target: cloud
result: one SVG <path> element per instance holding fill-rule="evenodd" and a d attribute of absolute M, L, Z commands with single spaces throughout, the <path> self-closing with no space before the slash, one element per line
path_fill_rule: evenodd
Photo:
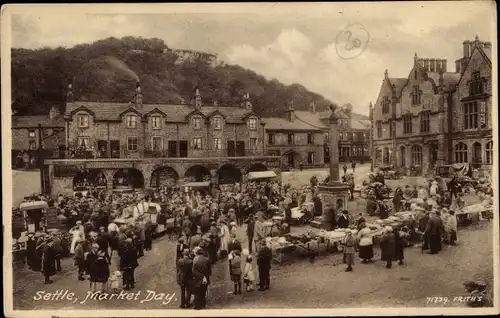
<path fill-rule="evenodd" d="M 413 1 L 408 2 L 318 3 L 298 3 L 264 4 L 258 3 L 236 6 L 230 4 L 190 5 L 175 7 L 168 5 L 154 7 L 147 13 L 143 12 L 147 6 L 131 7 L 127 9 L 122 6 L 107 10 L 108 14 L 85 13 L 82 7 L 70 11 L 66 5 L 63 11 L 29 9 L 31 12 L 15 15 L 12 19 L 12 43 L 14 47 L 35 48 L 46 46 L 72 46 L 76 44 L 88 43 L 111 36 L 117 37 L 128 36 L 156 37 L 164 40 L 169 47 L 199 50 L 215 53 L 226 62 L 238 64 L 270 78 L 275 78 L 286 84 L 298 83 L 338 103 L 351 102 L 357 111 L 368 114 L 368 102 L 376 99 L 382 81 L 384 69 L 388 69 L 390 77 L 406 77 L 412 66 L 415 52 L 421 57 L 438 58 L 448 58 L 448 70 L 454 70 L 454 61 L 462 55 L 462 42 L 467 39 L 472 40 L 476 34 L 483 40 L 495 41 L 492 26 L 496 26 L 495 5 L 493 1 L 451 1 L 435 2 Z M 370 33 L 370 40 L 364 53 L 353 60 L 344 60 L 338 57 L 335 47 L 335 39 L 338 33 L 351 23 L 359 23 Z M 183 12 L 174 8 L 193 8 Z M 224 12 L 224 8 L 231 8 L 230 12 Z M 121 14 L 112 14 L 119 9 Z"/>

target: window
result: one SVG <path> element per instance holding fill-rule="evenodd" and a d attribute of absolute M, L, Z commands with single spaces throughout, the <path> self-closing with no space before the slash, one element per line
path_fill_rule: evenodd
<path fill-rule="evenodd" d="M 356 133 L 352 133 L 352 140 L 355 141 L 357 140 L 356 135 Z"/>
<path fill-rule="evenodd" d="M 136 137 L 128 137 L 127 143 L 127 147 L 128 151 L 134 152 L 138 150 L 138 138 Z"/>
<path fill-rule="evenodd" d="M 130 128 L 135 129 L 137 126 L 137 116 L 135 115 L 128 115 L 127 118 L 127 128 Z"/>
<path fill-rule="evenodd" d="M 376 161 L 380 161 L 382 154 L 382 150 L 379 148 L 378 147 L 375 151 L 375 157 Z"/>
<path fill-rule="evenodd" d="M 341 131 L 339 134 L 339 140 L 343 140 L 343 134 Z"/>
<path fill-rule="evenodd" d="M 294 144 L 294 135 L 293 133 L 289 133 L 288 136 L 288 143 L 289 145 Z"/>
<path fill-rule="evenodd" d="M 308 164 L 314 164 L 314 152 L 309 152 L 308 155 Z"/>
<path fill-rule="evenodd" d="M 152 128 L 155 129 L 161 129 L 161 117 L 159 116 L 153 116 L 152 119 Z"/>
<path fill-rule="evenodd" d="M 257 119 L 255 118 L 250 118 L 248 121 L 248 128 L 251 130 L 256 130 L 257 126 Z"/>
<path fill-rule="evenodd" d="M 89 146 L 89 137 L 78 137 L 78 146 L 81 147 L 88 148 Z"/>
<path fill-rule="evenodd" d="M 382 106 L 382 111 L 385 115 L 385 113 L 389 113 L 390 111 L 390 102 L 388 97 L 386 96 L 383 97 Z"/>
<path fill-rule="evenodd" d="M 492 164 L 493 162 L 493 143 L 494 142 L 490 141 L 486 144 L 485 153 L 486 164 Z"/>
<path fill-rule="evenodd" d="M 194 129 L 198 130 L 201 129 L 201 117 L 194 117 L 193 119 L 193 123 Z"/>
<path fill-rule="evenodd" d="M 35 138 L 36 134 L 36 133 L 34 129 L 30 129 L 28 132 L 28 136 L 31 138 Z"/>
<path fill-rule="evenodd" d="M 478 127 L 478 103 L 476 102 L 472 102 L 468 103 L 464 103 L 464 129 L 477 129 Z"/>
<path fill-rule="evenodd" d="M 377 136 L 378 138 L 382 138 L 382 123 L 381 121 L 377 121 L 376 125 L 377 127 Z"/>
<path fill-rule="evenodd" d="M 84 114 L 78 116 L 78 126 L 81 128 L 85 128 L 89 127 L 89 116 Z"/>
<path fill-rule="evenodd" d="M 36 141 L 34 140 L 30 140 L 29 143 L 29 149 L 31 150 L 35 150 L 36 148 Z"/>
<path fill-rule="evenodd" d="M 412 119 L 411 115 L 407 115 L 403 116 L 403 132 L 406 134 L 411 134 L 412 132 Z"/>
<path fill-rule="evenodd" d="M 156 152 L 157 151 L 161 151 L 163 150 L 162 143 L 162 137 L 160 136 L 153 136 L 152 139 L 152 150 Z"/>
<path fill-rule="evenodd" d="M 480 78 L 480 73 L 481 72 L 477 71 L 472 73 L 471 81 L 469 83 L 469 96 L 471 96 L 480 95 L 484 93 L 484 80 Z"/>
<path fill-rule="evenodd" d="M 429 112 L 424 112 L 420 114 L 420 132 L 422 133 L 426 133 L 430 132 L 430 116 Z"/>
<path fill-rule="evenodd" d="M 326 133 L 324 135 L 324 141 L 326 144 L 329 140 L 329 135 L 330 134 Z"/>
<path fill-rule="evenodd" d="M 468 161 L 468 148 L 466 144 L 459 142 L 461 143 L 456 144 L 455 149 L 455 163 L 467 163 Z"/>
<path fill-rule="evenodd" d="M 313 144 L 314 142 L 314 135 L 312 134 L 307 134 L 307 143 L 309 144 Z"/>
<path fill-rule="evenodd" d="M 268 134 L 268 144 L 270 145 L 274 145 L 275 141 L 275 135 L 273 134 Z"/>
<path fill-rule="evenodd" d="M 413 90 L 411 94 L 412 98 L 412 105 L 420 105 L 421 103 L 421 96 L 422 92 L 420 89 L 418 85 L 417 85 L 413 87 Z"/>
<path fill-rule="evenodd" d="M 222 149 L 222 139 L 220 138 L 215 138 L 214 141 L 214 147 L 217 151 L 218 150 Z"/>
<path fill-rule="evenodd" d="M 363 133 L 363 140 L 367 140 L 367 133 Z"/>
<path fill-rule="evenodd" d="M 416 166 L 418 165 L 422 165 L 422 147 L 418 145 L 414 145 L 411 149 L 412 165 Z"/>
<path fill-rule="evenodd" d="M 213 125 L 214 123 L 214 129 L 218 130 L 222 129 L 222 118 L 219 116 L 215 116 L 213 120 L 214 120 Z"/>
<path fill-rule="evenodd" d="M 391 160 L 391 151 L 388 147 L 384 147 L 383 152 L 383 160 L 382 160 L 384 165 L 389 165 Z"/>
<path fill-rule="evenodd" d="M 250 149 L 252 150 L 256 150 L 257 148 L 257 138 L 250 138 Z"/>
<path fill-rule="evenodd" d="M 394 123 L 391 119 L 388 124 L 389 124 L 389 136 L 392 137 L 393 137 L 394 133 Z"/>
<path fill-rule="evenodd" d="M 202 137 L 196 137 L 194 138 L 193 139 L 193 149 L 197 150 L 201 150 L 202 148 Z"/>

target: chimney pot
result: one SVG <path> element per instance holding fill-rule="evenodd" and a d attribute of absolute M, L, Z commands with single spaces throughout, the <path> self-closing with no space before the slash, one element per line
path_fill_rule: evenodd
<path fill-rule="evenodd" d="M 471 49 L 471 45 L 470 41 L 467 40 L 463 42 L 463 57 L 465 58 L 469 58 L 470 56 Z"/>
<path fill-rule="evenodd" d="M 136 107 L 142 107 L 143 102 L 142 99 L 142 95 L 141 91 L 140 82 L 137 82 L 136 85 L 136 94 L 135 99 Z"/>
<path fill-rule="evenodd" d="M 423 66 L 426 71 L 430 71 L 430 60 L 427 58 L 423 60 L 424 64 L 423 62 Z"/>

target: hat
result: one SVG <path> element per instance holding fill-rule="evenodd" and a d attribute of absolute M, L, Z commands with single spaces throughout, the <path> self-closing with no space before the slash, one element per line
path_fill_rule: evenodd
<path fill-rule="evenodd" d="M 394 229 L 390 226 L 385 226 L 384 229 L 389 232 L 392 232 L 393 230 Z"/>

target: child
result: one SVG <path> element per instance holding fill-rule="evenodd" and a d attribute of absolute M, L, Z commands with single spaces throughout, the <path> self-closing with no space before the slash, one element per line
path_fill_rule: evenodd
<path fill-rule="evenodd" d="M 109 280 L 112 293 L 119 293 L 121 290 L 121 277 L 122 275 L 120 271 L 118 270 L 111 275 L 111 276 Z"/>
<path fill-rule="evenodd" d="M 243 277 L 246 287 L 246 291 L 249 292 L 254 290 L 253 286 L 255 279 L 252 262 L 252 256 L 248 255 L 246 260 L 246 264 L 245 264 Z"/>
<path fill-rule="evenodd" d="M 232 256 L 230 260 L 229 259 L 230 271 L 230 275 L 234 285 L 234 290 L 233 294 L 236 295 L 241 294 L 241 262 L 240 251 L 238 250 L 233 250 L 230 255 Z"/>

